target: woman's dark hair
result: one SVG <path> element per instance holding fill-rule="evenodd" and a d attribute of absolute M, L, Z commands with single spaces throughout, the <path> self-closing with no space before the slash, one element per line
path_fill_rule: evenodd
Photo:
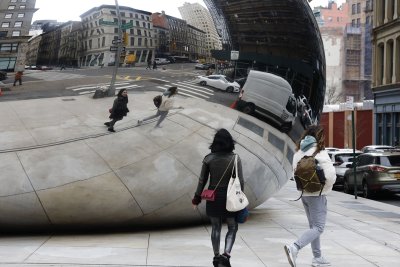
<path fill-rule="evenodd" d="M 122 97 L 122 92 L 126 91 L 126 89 L 120 89 L 117 95 L 118 97 Z"/>
<path fill-rule="evenodd" d="M 225 129 L 221 129 L 216 132 L 216 133 L 213 141 L 209 148 L 210 148 L 212 153 L 219 152 L 224 152 L 228 153 L 233 151 L 235 148 L 235 143 L 230 133 Z"/>
<path fill-rule="evenodd" d="M 168 97 L 170 97 L 176 94 L 177 90 L 177 87 L 175 86 L 171 87 L 168 89 L 169 94 Z"/>
<path fill-rule="evenodd" d="M 301 149 L 300 148 L 300 143 L 308 134 L 308 136 L 312 136 L 316 139 L 317 143 L 317 152 L 318 152 L 325 149 L 325 138 L 324 131 L 323 127 L 322 127 L 318 125 L 310 125 L 303 133 L 299 141 L 298 143 L 297 141 L 297 150 Z"/>

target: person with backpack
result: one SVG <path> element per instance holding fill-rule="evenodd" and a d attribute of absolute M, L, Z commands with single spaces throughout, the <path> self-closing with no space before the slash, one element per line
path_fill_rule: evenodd
<path fill-rule="evenodd" d="M 174 109 L 184 109 L 181 106 L 177 107 L 174 106 L 174 98 L 177 93 L 178 92 L 177 87 L 173 86 L 166 90 L 161 97 L 161 103 L 156 103 L 155 99 L 153 101 L 157 108 L 157 113 L 154 115 L 152 115 L 141 120 L 138 120 L 138 125 L 140 125 L 145 121 L 159 117 L 159 118 L 155 126 L 155 128 L 161 128 L 160 124 L 161 124 L 163 120 L 168 116 L 169 110 Z"/>
<path fill-rule="evenodd" d="M 327 211 L 327 202 L 326 195 L 331 191 L 336 179 L 336 173 L 332 162 L 324 146 L 325 137 L 323 127 L 311 124 L 304 132 L 301 138 L 297 144 L 297 150 L 293 157 L 293 170 L 295 175 L 303 175 L 295 168 L 299 168 L 298 164 L 303 158 L 314 157 L 317 165 L 315 170 L 312 170 L 313 173 L 321 172 L 320 176 L 325 176 L 324 184 L 319 185 L 323 190 L 308 190 L 306 185 L 302 190 L 302 194 L 301 198 L 309 224 L 309 229 L 304 232 L 296 241 L 291 244 L 285 245 L 284 249 L 291 267 L 296 267 L 296 259 L 299 251 L 307 245 L 311 243 L 312 253 L 313 253 L 312 266 L 330 266 L 330 263 L 321 255 L 320 236 L 323 233 L 326 221 Z"/>
<path fill-rule="evenodd" d="M 112 108 L 109 110 L 110 112 L 109 118 L 112 120 L 109 122 L 103 123 L 108 127 L 108 131 L 113 132 L 115 132 L 114 127 L 115 123 L 120 120 L 122 120 L 124 116 L 126 116 L 129 111 L 128 106 L 127 108 L 128 100 L 127 89 L 120 89 L 118 93 L 117 97 L 114 101 Z"/>

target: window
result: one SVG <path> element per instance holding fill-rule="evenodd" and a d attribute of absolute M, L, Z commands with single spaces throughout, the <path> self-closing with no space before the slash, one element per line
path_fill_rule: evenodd
<path fill-rule="evenodd" d="M 6 31 L 0 31 L 0 37 L 6 37 L 8 32 Z"/>
<path fill-rule="evenodd" d="M 20 1 L 25 3 L 26 1 L 27 0 L 22 0 Z"/>
<path fill-rule="evenodd" d="M 357 3 L 357 14 L 361 13 L 361 3 Z"/>
<path fill-rule="evenodd" d="M 3 22 L 1 25 L 2 28 L 9 28 L 10 27 L 10 23 L 8 22 Z"/>
<path fill-rule="evenodd" d="M 140 26 L 139 21 L 136 21 L 136 26 L 139 27 Z"/>
<path fill-rule="evenodd" d="M 14 23 L 14 27 L 16 28 L 18 28 L 22 27 L 22 21 L 17 21 Z"/>
<path fill-rule="evenodd" d="M 24 5 L 20 5 L 19 8 L 21 9 L 25 9 L 27 7 Z"/>
<path fill-rule="evenodd" d="M 12 10 L 15 9 L 16 6 L 14 5 L 10 5 L 9 7 L 8 5 L 8 10 Z"/>
<path fill-rule="evenodd" d="M 135 44 L 135 39 L 136 38 L 132 37 L 130 39 L 131 46 L 134 46 Z"/>
<path fill-rule="evenodd" d="M 24 18 L 25 16 L 25 14 L 23 13 L 18 13 L 18 16 L 16 17 L 20 18 Z"/>
<path fill-rule="evenodd" d="M 13 14 L 11 13 L 6 13 L 4 18 L 7 19 L 13 18 L 12 17 Z"/>
<path fill-rule="evenodd" d="M 352 6 L 352 14 L 356 14 L 356 6 L 354 3 Z"/>
<path fill-rule="evenodd" d="M 141 36 L 142 34 L 141 35 L 141 30 L 137 29 L 137 35 Z"/>
<path fill-rule="evenodd" d="M 360 22 L 360 18 L 357 18 L 357 26 L 356 24 L 357 28 L 359 28 L 361 23 Z"/>
<path fill-rule="evenodd" d="M 11 0 L 10 2 L 12 3 L 16 3 L 18 1 L 16 0 Z"/>
<path fill-rule="evenodd" d="M 142 38 L 138 38 L 138 46 L 142 46 Z"/>
<path fill-rule="evenodd" d="M 116 12 L 115 11 L 111 11 L 109 12 L 113 15 L 116 15 Z"/>
<path fill-rule="evenodd" d="M 20 31 L 12 31 L 12 36 L 20 36 Z"/>
<path fill-rule="evenodd" d="M 0 44 L 0 52 L 17 52 L 18 48 L 18 44 L 3 43 L 5 44 Z"/>

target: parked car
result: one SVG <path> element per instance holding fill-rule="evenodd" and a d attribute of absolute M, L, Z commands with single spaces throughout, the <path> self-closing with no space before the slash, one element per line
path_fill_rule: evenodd
<path fill-rule="evenodd" d="M 53 68 L 47 66 L 41 65 L 43 66 L 37 66 L 37 69 L 40 70 L 52 70 Z"/>
<path fill-rule="evenodd" d="M 161 65 L 168 64 L 171 62 L 167 59 L 165 58 L 155 58 L 155 61 L 157 65 Z"/>
<path fill-rule="evenodd" d="M 395 149 L 395 147 L 386 145 L 367 145 L 369 146 L 365 146 L 360 150 L 364 153 L 366 153 L 376 151 L 380 151 L 390 149 Z"/>
<path fill-rule="evenodd" d="M 0 71 L 0 81 L 5 80 L 7 77 L 7 72 L 3 71 Z"/>
<path fill-rule="evenodd" d="M 224 75 L 211 75 L 207 76 L 197 76 L 193 82 L 198 83 L 203 86 L 209 85 L 209 86 L 225 91 L 232 93 L 233 92 L 239 92 L 240 88 L 240 85 L 232 79 Z"/>
<path fill-rule="evenodd" d="M 373 152 L 360 154 L 357 158 L 355 164 L 356 164 L 355 173 L 356 177 L 357 191 L 361 190 L 363 197 L 368 198 L 373 198 L 377 193 L 381 192 L 400 193 L 400 152 L 390 151 L 383 152 Z M 354 189 L 354 181 L 353 170 L 350 169 L 345 172 L 344 179 L 344 193 L 352 193 Z M 353 164 L 348 164 L 348 167 L 351 168 Z"/>
<path fill-rule="evenodd" d="M 325 147 L 325 150 L 327 150 L 329 155 L 330 151 L 331 152 L 339 151 L 340 149 L 339 148 L 331 147 Z"/>
<path fill-rule="evenodd" d="M 270 73 L 252 70 L 251 70 L 243 87 L 239 96 L 239 99 L 237 103 L 237 109 L 247 114 L 252 114 L 256 112 L 267 117 L 279 125 L 280 129 L 287 132 L 291 129 L 295 121 L 297 114 L 297 102 L 290 85 L 286 80 L 279 76 Z"/>
<path fill-rule="evenodd" d="M 215 69 L 215 64 L 213 63 L 199 63 L 195 65 L 195 69 L 206 70 L 210 69 L 208 68 Z"/>
<path fill-rule="evenodd" d="M 336 149 L 338 150 L 328 152 L 329 156 L 330 156 L 336 171 L 336 181 L 334 185 L 337 185 L 342 186 L 343 184 L 345 171 L 346 172 L 349 168 L 346 166 L 354 162 L 353 154 L 353 150 L 351 149 Z M 355 150 L 355 156 L 358 156 L 363 153 L 359 150 Z"/>

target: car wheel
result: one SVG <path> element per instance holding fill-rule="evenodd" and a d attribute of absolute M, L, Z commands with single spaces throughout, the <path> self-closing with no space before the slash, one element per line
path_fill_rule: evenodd
<path fill-rule="evenodd" d="M 349 194 L 352 192 L 348 183 L 347 179 L 345 177 L 343 184 L 343 192 Z"/>
<path fill-rule="evenodd" d="M 246 114 L 252 114 L 254 112 L 255 108 L 254 104 L 250 103 L 246 104 L 242 109 L 242 112 Z"/>
<path fill-rule="evenodd" d="M 232 88 L 231 86 L 226 89 L 226 90 L 228 93 L 232 93 L 233 91 L 233 86 Z"/>
<path fill-rule="evenodd" d="M 200 85 L 204 86 L 207 85 L 206 81 L 202 81 L 201 80 Z"/>
<path fill-rule="evenodd" d="M 365 198 L 371 199 L 373 198 L 375 194 L 373 193 L 369 187 L 367 182 L 365 180 L 363 183 L 362 189 L 363 188 L 362 192 L 362 196 Z"/>

